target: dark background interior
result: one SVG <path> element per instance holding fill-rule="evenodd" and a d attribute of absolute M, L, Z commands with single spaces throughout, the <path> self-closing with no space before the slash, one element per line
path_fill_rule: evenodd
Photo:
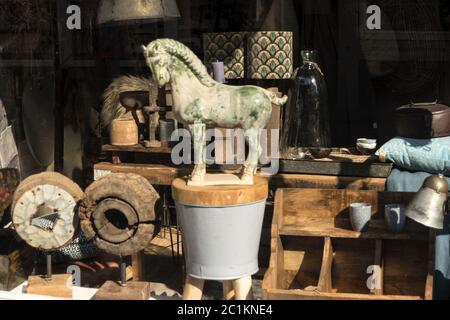
<path fill-rule="evenodd" d="M 55 86 L 54 114 L 55 118 L 55 167 L 60 171 L 71 156 L 64 151 L 64 147 L 73 143 L 67 136 L 63 139 L 60 133 L 68 126 L 81 135 L 82 152 L 80 156 L 85 172 L 103 156 L 98 152 L 101 141 L 97 121 L 102 92 L 115 77 L 127 74 L 151 76 L 142 56 L 141 46 L 159 37 L 172 37 L 186 44 L 202 57 L 202 34 L 206 32 L 235 31 L 280 30 L 294 32 L 295 68 L 299 63 L 299 52 L 303 49 L 314 49 L 319 51 L 319 63 L 323 70 L 328 86 L 333 146 L 353 146 L 357 138 L 364 137 L 377 138 L 381 144 L 394 136 L 393 114 L 396 107 L 412 102 L 440 101 L 450 106 L 449 28 L 450 24 L 450 0 L 375 0 L 371 2 L 356 0 L 178 0 L 181 18 L 176 21 L 106 27 L 98 27 L 95 22 L 98 0 L 0 0 L 0 97 L 6 107 L 18 144 L 25 140 L 22 118 L 23 92 L 26 83 L 53 82 Z M 365 24 L 367 18 L 366 9 L 369 4 L 378 4 L 383 11 L 381 36 L 367 31 Z M 80 5 L 82 14 L 82 29 L 71 31 L 64 27 L 67 16 L 65 10 L 70 3 Z M 68 174 L 77 180 L 85 180 L 79 167 Z M 279 80 L 276 84 L 286 93 L 289 83 Z M 47 104 L 52 103 L 50 97 L 38 103 Z"/>

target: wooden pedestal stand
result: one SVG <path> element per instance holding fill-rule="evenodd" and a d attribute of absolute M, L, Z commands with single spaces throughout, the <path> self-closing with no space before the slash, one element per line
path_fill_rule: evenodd
<path fill-rule="evenodd" d="M 135 281 L 127 282 L 126 269 L 126 264 L 121 258 L 120 269 L 120 282 L 110 281 L 105 282 L 102 286 L 97 292 L 95 296 L 95 300 L 149 300 L 150 296 L 150 283 L 146 282 L 139 281 Z"/>
<path fill-rule="evenodd" d="M 29 276 L 28 280 L 27 293 L 31 294 L 54 297 L 72 299 L 73 297 L 73 276 L 70 274 L 64 274 L 52 275 L 52 267 L 51 254 L 47 254 L 46 259 L 46 267 L 47 271 L 46 275 Z"/>
<path fill-rule="evenodd" d="M 201 208 L 201 210 L 211 210 L 222 207 L 231 207 L 236 211 L 240 211 L 240 206 L 245 206 L 263 201 L 268 197 L 268 184 L 266 180 L 255 176 L 254 185 L 231 185 L 209 186 L 188 186 L 186 179 L 176 179 L 172 185 L 172 195 L 176 202 L 181 205 L 191 206 Z M 253 298 L 252 289 L 252 280 L 251 276 L 246 276 L 242 278 L 228 281 L 223 281 L 223 291 L 225 300 L 249 300 Z M 203 291 L 204 280 L 199 277 L 187 274 L 183 295 L 183 300 L 201 300 Z M 226 279 L 229 275 L 223 275 L 222 279 Z M 218 248 L 218 253 L 220 256 L 220 248 Z M 241 214 L 246 214 L 245 209 Z M 190 246 L 186 242 L 184 246 Z M 207 279 L 215 279 L 210 277 Z"/>

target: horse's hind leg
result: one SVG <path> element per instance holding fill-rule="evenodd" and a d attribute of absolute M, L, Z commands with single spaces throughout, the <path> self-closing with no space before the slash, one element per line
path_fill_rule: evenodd
<path fill-rule="evenodd" d="M 249 154 L 247 159 L 244 165 L 242 179 L 244 181 L 253 182 L 253 176 L 256 172 L 259 159 L 259 157 L 262 151 L 260 147 L 259 134 L 259 130 L 255 128 L 245 130 L 245 135 L 247 139 L 249 147 Z"/>
<path fill-rule="evenodd" d="M 190 124 L 189 128 L 193 137 L 194 149 L 194 160 L 195 166 L 193 171 L 191 175 L 191 181 L 203 181 L 206 174 L 206 125 L 203 123 L 195 123 L 191 125 Z"/>

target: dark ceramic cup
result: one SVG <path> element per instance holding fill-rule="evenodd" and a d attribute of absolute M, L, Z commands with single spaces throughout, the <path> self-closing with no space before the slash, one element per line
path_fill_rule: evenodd
<path fill-rule="evenodd" d="M 386 224 L 388 229 L 392 232 L 398 233 L 403 231 L 406 222 L 405 207 L 404 205 L 396 204 L 389 204 L 385 206 L 385 218 Z"/>

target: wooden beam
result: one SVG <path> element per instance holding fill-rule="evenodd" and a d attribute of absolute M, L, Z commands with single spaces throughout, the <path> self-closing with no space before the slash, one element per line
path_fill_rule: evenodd
<path fill-rule="evenodd" d="M 332 291 L 332 266 L 334 255 L 332 243 L 330 237 L 324 237 L 324 246 L 322 262 L 319 279 L 318 286 L 318 290 L 321 292 L 326 292 L 328 293 Z"/>
<path fill-rule="evenodd" d="M 202 300 L 204 284 L 204 280 L 198 279 L 188 276 L 187 276 L 185 285 L 183 293 L 183 300 Z"/>
<path fill-rule="evenodd" d="M 232 300 L 234 299 L 235 295 L 232 281 L 223 281 L 223 300 L 228 300 L 226 301 Z"/>
<path fill-rule="evenodd" d="M 378 296 L 379 295 L 383 295 L 384 269 L 383 248 L 383 241 L 381 240 L 376 240 L 375 255 L 374 266 L 378 266 L 380 274 L 376 276 L 381 278 L 379 278 L 380 282 L 379 281 L 380 287 L 372 289 L 370 293 Z"/>
<path fill-rule="evenodd" d="M 434 230 L 430 230 L 429 235 L 428 266 L 428 272 L 426 281 L 424 299 L 427 300 L 432 300 L 433 298 L 433 288 L 434 278 L 435 256 L 435 247 L 436 231 Z"/>
<path fill-rule="evenodd" d="M 233 280 L 233 286 L 235 294 L 235 300 L 253 300 L 252 282 L 252 278 L 253 277 L 250 276 L 242 278 L 241 279 Z"/>
<path fill-rule="evenodd" d="M 144 264 L 144 253 L 145 252 L 141 251 L 132 255 L 132 260 L 133 280 L 136 281 L 141 281 L 145 279 Z"/>
<path fill-rule="evenodd" d="M 423 300 L 418 296 L 410 296 L 388 295 L 376 296 L 368 294 L 337 293 L 324 293 L 315 291 L 293 290 L 269 289 L 265 294 L 265 298 L 268 300 Z"/>
<path fill-rule="evenodd" d="M 280 216 L 282 217 L 284 197 L 283 196 L 283 189 L 277 189 L 275 197 L 275 204 L 272 223 L 271 234 L 271 252 L 269 266 L 274 270 L 273 281 L 270 285 L 275 288 L 284 288 L 285 283 L 284 276 L 284 251 L 283 247 L 278 231 L 281 224 Z"/>
<path fill-rule="evenodd" d="M 269 180 L 270 188 L 310 188 L 333 189 L 373 190 L 384 191 L 386 187 L 386 179 L 382 178 L 339 177 L 335 176 L 308 175 L 304 174 L 279 174 L 272 176 L 257 174 Z M 170 186 L 175 179 L 189 175 L 192 172 L 193 166 L 171 166 L 155 164 L 144 165 L 140 164 L 123 164 L 99 163 L 94 165 L 94 171 L 100 172 L 127 173 L 135 173 L 147 178 L 152 185 L 163 185 Z M 211 172 L 219 172 L 217 171 L 211 170 Z"/>

